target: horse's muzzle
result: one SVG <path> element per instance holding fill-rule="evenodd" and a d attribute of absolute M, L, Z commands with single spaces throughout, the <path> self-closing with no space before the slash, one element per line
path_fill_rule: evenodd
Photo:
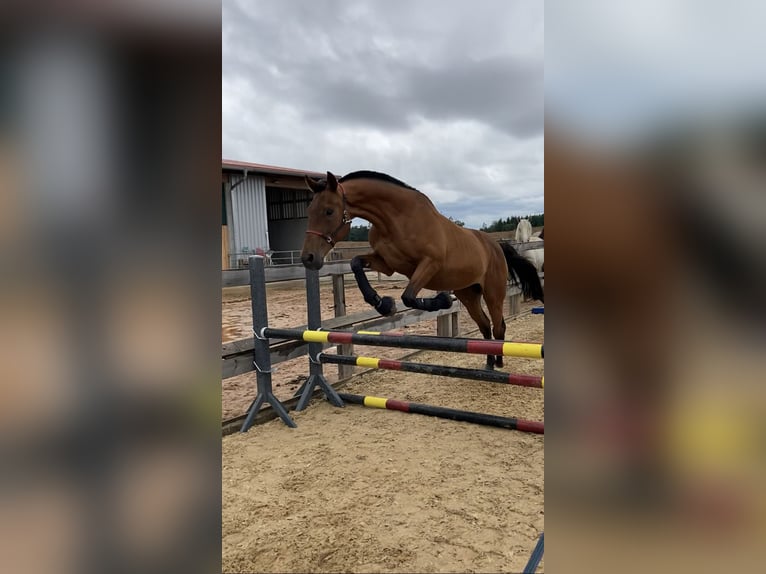
<path fill-rule="evenodd" d="M 323 266 L 323 258 L 319 257 L 313 253 L 306 253 L 301 256 L 302 263 L 307 269 L 318 270 Z"/>

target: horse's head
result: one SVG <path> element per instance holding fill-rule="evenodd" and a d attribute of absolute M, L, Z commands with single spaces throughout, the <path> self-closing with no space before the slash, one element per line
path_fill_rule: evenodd
<path fill-rule="evenodd" d="M 306 268 L 313 269 L 319 269 L 323 266 L 324 258 L 337 241 L 345 239 L 350 232 L 351 218 L 347 212 L 345 193 L 333 173 L 328 172 L 326 181 L 305 177 L 307 186 L 314 192 L 313 198 L 308 208 L 308 224 L 301 257 L 301 261 Z"/>

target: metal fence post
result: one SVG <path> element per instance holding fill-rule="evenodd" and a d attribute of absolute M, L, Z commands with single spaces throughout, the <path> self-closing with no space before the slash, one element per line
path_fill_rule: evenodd
<path fill-rule="evenodd" d="M 269 340 L 261 335 L 261 331 L 268 326 L 268 317 L 266 295 L 264 261 L 262 255 L 249 256 L 248 262 L 249 266 L 254 337 L 254 362 L 257 373 L 257 393 L 256 398 L 249 408 L 247 416 L 241 428 L 241 432 L 246 432 L 252 425 L 255 416 L 264 403 L 269 403 L 286 425 L 293 428 L 297 426 L 288 413 L 284 406 L 273 394 L 271 374 L 271 362 L 269 346 Z"/>
<path fill-rule="evenodd" d="M 319 357 L 323 347 L 321 343 L 309 343 L 309 350 L 310 374 L 309 378 L 299 391 L 300 397 L 295 411 L 301 411 L 306 407 L 316 386 L 323 391 L 328 401 L 335 406 L 343 407 L 344 403 L 336 391 L 332 388 L 324 377 L 321 363 Z M 306 269 L 306 287 L 308 318 L 308 329 L 321 329 L 321 310 L 319 276 L 318 271 Z"/>

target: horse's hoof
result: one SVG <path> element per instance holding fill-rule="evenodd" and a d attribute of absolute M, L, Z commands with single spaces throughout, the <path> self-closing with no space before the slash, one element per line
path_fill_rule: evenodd
<path fill-rule="evenodd" d="M 434 299 L 438 303 L 438 308 L 443 309 L 447 309 L 451 308 L 452 304 L 452 299 L 449 293 L 445 292 L 439 292 Z"/>
<path fill-rule="evenodd" d="M 485 366 L 485 370 L 492 371 L 494 371 L 494 365 L 490 363 L 487 363 Z"/>
<path fill-rule="evenodd" d="M 396 313 L 396 306 L 393 297 L 386 296 L 382 297 L 380 302 L 375 308 L 381 315 L 386 316 L 390 316 Z"/>

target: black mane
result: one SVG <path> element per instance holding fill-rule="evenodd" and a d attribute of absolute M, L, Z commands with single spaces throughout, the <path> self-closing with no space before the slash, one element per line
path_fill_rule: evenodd
<path fill-rule="evenodd" d="M 390 183 L 416 191 L 419 191 L 417 189 L 393 177 L 383 173 L 366 170 L 362 170 L 347 174 L 339 179 L 339 182 L 343 183 L 343 182 L 355 179 L 374 179 Z"/>

